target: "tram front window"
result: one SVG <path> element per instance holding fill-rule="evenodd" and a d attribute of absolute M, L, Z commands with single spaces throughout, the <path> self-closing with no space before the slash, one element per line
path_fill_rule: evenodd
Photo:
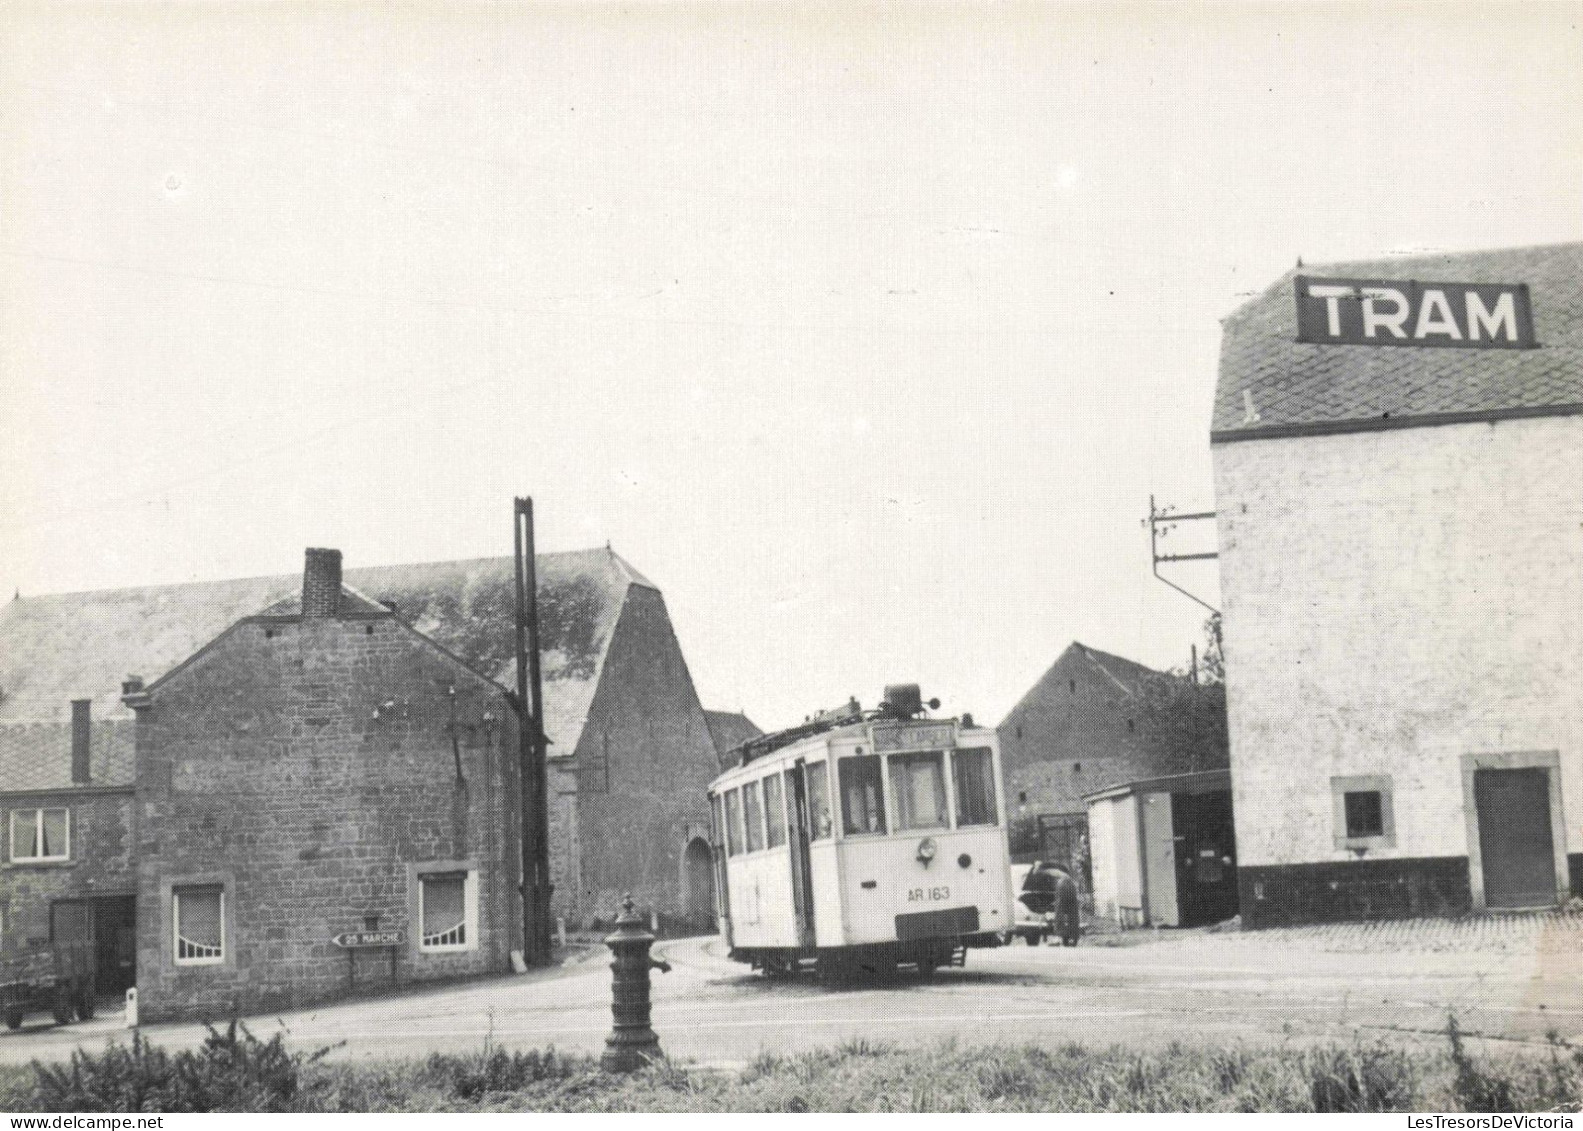
<path fill-rule="evenodd" d="M 810 819 L 810 839 L 815 840 L 827 839 L 832 834 L 833 823 L 826 763 L 818 762 L 806 766 L 807 797 Z"/>
<path fill-rule="evenodd" d="M 886 830 L 880 757 L 871 755 L 839 759 L 838 763 L 843 815 L 843 826 L 845 835 L 883 834 Z"/>
<path fill-rule="evenodd" d="M 947 826 L 947 807 L 942 753 L 938 751 L 891 756 L 890 761 L 891 782 L 897 810 L 896 825 L 901 830 L 943 828 Z"/>
<path fill-rule="evenodd" d="M 956 798 L 958 827 L 974 825 L 996 825 L 998 820 L 991 752 L 989 748 L 970 748 L 953 751 L 953 773 Z"/>

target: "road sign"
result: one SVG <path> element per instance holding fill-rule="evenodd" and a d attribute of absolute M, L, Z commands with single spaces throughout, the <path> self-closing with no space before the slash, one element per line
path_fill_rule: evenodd
<path fill-rule="evenodd" d="M 405 942 L 404 932 L 397 930 L 384 930 L 382 931 L 368 931 L 348 932 L 336 936 L 331 940 L 336 946 L 349 949 L 398 946 Z"/>

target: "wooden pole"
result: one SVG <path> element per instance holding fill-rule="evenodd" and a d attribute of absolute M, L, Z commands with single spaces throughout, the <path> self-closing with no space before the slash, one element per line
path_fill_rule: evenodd
<path fill-rule="evenodd" d="M 543 731 L 542 687 L 536 593 L 536 570 L 532 499 L 518 497 L 514 502 L 514 539 L 516 586 L 516 655 L 522 807 L 521 838 L 525 961 L 531 965 L 545 965 L 550 959 L 547 777 L 546 766 L 546 737 Z"/>

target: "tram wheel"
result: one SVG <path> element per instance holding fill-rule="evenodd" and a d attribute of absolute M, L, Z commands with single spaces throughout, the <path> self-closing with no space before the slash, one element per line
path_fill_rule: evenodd
<path fill-rule="evenodd" d="M 11 1009 L 6 1012 L 4 1017 L 5 1023 L 8 1029 L 15 1030 L 19 1029 L 23 1023 L 24 1015 L 23 1011 L 19 1009 Z"/>

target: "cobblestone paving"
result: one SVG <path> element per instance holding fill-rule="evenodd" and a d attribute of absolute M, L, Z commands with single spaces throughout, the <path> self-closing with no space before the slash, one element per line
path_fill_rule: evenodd
<path fill-rule="evenodd" d="M 1583 914 L 1551 913 L 1501 913 L 1450 919 L 1419 919 L 1340 923 L 1244 932 L 1224 929 L 1162 930 L 1137 930 L 1115 934 L 1097 934 L 1088 941 L 1097 946 L 1121 946 L 1212 947 L 1231 953 L 1241 949 L 1285 949 L 1340 953 L 1441 953 L 1502 955 L 1537 954 L 1583 954 Z"/>

